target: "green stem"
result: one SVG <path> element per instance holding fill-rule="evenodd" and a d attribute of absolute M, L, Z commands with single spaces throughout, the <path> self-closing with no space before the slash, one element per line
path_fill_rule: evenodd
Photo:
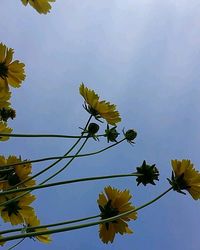
<path fill-rule="evenodd" d="M 23 184 L 28 181 L 40 175 L 50 169 L 55 165 L 61 161 L 63 159 L 59 159 L 52 164 L 43 170 L 39 172 L 33 176 L 30 176 L 32 177 L 26 179 L 23 181 L 22 181 L 16 185 L 11 188 L 11 189 L 15 189 L 14 188 L 19 186 L 19 185 Z M 31 192 L 29 191 L 26 192 L 14 198 L 0 204 L 0 207 L 4 206 L 8 204 L 17 200 L 27 194 Z M 67 156 L 76 146 L 80 141 L 82 138 L 81 136 L 70 149 L 66 152 L 64 156 Z M 88 120 L 85 126 L 84 130 L 86 130 L 87 127 L 92 117 L 92 115 L 91 115 Z M 41 184 L 45 183 L 47 179 L 43 182 L 39 184 Z M 70 160 L 70 162 L 75 158 L 75 157 Z M 86 142 L 88 138 L 86 138 L 85 140 Z M 57 174 L 59 172 L 56 172 L 56 176 Z"/>
<path fill-rule="evenodd" d="M 16 185 L 12 187 L 12 189 L 19 186 L 20 185 L 21 185 L 28 181 L 37 177 L 50 169 L 55 165 L 61 161 L 63 157 L 66 157 L 76 146 L 78 144 L 82 138 L 81 136 L 74 144 L 64 155 L 62 158 L 60 158 L 56 161 L 47 167 L 43 170 L 34 175 L 29 178 L 26 179 L 22 181 Z M 85 129 L 86 129 L 92 117 L 93 116 L 90 116 L 86 124 Z"/>
<path fill-rule="evenodd" d="M 98 221 L 93 222 L 89 223 L 81 224 L 76 226 L 72 226 L 55 229 L 42 232 L 35 232 L 25 233 L 17 235 L 9 236 L 10 237 L 5 237 L 2 239 L 0 239 L 0 242 L 7 241 L 9 241 L 22 238 L 30 237 L 34 237 L 40 235 L 45 235 L 62 232 L 74 230 L 84 228 L 93 226 L 104 223 L 113 221 L 118 219 L 124 216 L 126 216 L 132 213 L 140 210 L 148 206 L 158 200 L 162 197 L 167 193 L 172 190 L 172 187 L 170 187 L 170 188 L 152 200 L 139 207 L 128 211 L 112 217 Z"/>
<path fill-rule="evenodd" d="M 2 195 L 6 195 L 21 192 L 28 191 L 32 191 L 37 189 L 41 189 L 51 187 L 57 186 L 74 183 L 79 182 L 91 181 L 96 180 L 109 179 L 116 178 L 127 177 L 131 177 L 135 176 L 137 177 L 142 175 L 143 174 L 138 174 L 137 172 L 135 173 L 130 174 L 126 174 L 108 175 L 104 176 L 90 177 L 75 179 L 70 180 L 66 181 L 57 182 L 41 185 L 41 184 L 36 186 L 21 188 L 8 190 L 1 192 L 0 191 L 0 196 Z"/>
<path fill-rule="evenodd" d="M 83 138 L 82 136 L 71 136 L 67 135 L 53 134 L 12 134 L 0 133 L 0 137 L 8 137 L 6 136 L 13 137 L 19 137 L 23 138 L 26 137 L 31 138 L 29 137 L 33 138 L 37 138 L 40 137 L 45 138 L 43 137 L 47 138 L 46 137 L 50 138 L 48 137 L 53 138 L 78 138 L 82 137 Z M 88 136 L 83 136 L 86 137 Z"/>
<path fill-rule="evenodd" d="M 28 160 L 19 163 L 15 163 L 6 165 L 2 165 L 2 166 L 0 164 L 0 167 L 10 167 L 18 165 L 22 165 L 30 163 L 35 163 L 45 161 L 59 159 L 61 160 L 64 159 L 76 157 L 76 158 L 90 156 L 95 155 L 101 153 L 106 150 L 111 148 L 119 144 L 123 141 L 127 139 L 125 138 L 124 138 L 119 141 L 109 146 L 97 151 L 89 153 L 84 154 L 80 154 L 76 156 L 74 155 L 59 156 L 51 157 L 42 158 L 34 160 L 26 161 Z M 27 181 L 31 179 L 35 178 L 35 176 L 30 177 L 32 178 L 25 180 Z M 6 171 L 4 170 L 0 170 L 0 172 L 2 171 Z M 21 184 L 23 184 L 22 182 Z"/>
<path fill-rule="evenodd" d="M 42 228 L 46 228 L 58 226 L 63 225 L 75 223 L 87 220 L 94 219 L 100 217 L 100 215 L 97 215 L 93 216 L 82 218 L 79 219 L 66 221 L 52 224 L 48 224 L 37 226 L 32 227 L 28 227 L 29 229 L 33 229 L 33 230 Z M 14 232 L 20 231 L 24 230 L 24 227 L 20 227 L 22 228 L 17 228 L 8 230 L 0 231 L 0 233 L 1 235 Z"/>
<path fill-rule="evenodd" d="M 85 138 L 89 136 L 75 136 L 56 134 L 12 134 L 0 133 L 0 138 L 3 137 L 8 137 L 6 136 L 13 137 L 20 137 L 24 138 L 25 137 L 32 138 L 36 138 L 40 137 L 45 138 Z M 101 137 L 106 135 L 105 134 L 103 135 L 97 135 L 97 137 Z"/>
<path fill-rule="evenodd" d="M 70 160 L 67 164 L 66 163 L 64 167 L 57 171 L 52 175 L 40 183 L 39 185 L 41 185 L 45 183 L 53 178 L 66 169 L 69 165 L 76 157 L 82 149 L 86 143 L 88 139 L 87 137 L 77 152 L 74 156 L 74 158 L 73 156 Z"/>
<path fill-rule="evenodd" d="M 21 240 L 11 247 L 8 248 L 8 250 L 14 249 L 15 247 L 22 243 L 25 239 L 24 237 L 22 240 Z"/>

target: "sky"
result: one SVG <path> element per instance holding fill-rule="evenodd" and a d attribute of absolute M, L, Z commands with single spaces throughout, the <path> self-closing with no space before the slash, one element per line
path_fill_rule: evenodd
<path fill-rule="evenodd" d="M 8 123 L 15 133 L 46 133 L 78 135 L 88 119 L 88 115 L 82 106 L 83 100 L 79 93 L 79 86 L 81 82 L 98 93 L 101 98 L 116 104 L 122 118 L 117 130 L 133 128 L 138 132 L 134 147 L 124 143 L 98 155 L 75 160 L 65 172 L 51 181 L 59 181 L 76 178 L 133 172 L 145 160 L 150 164 L 155 164 L 160 172 L 160 180 L 156 186 L 137 187 L 134 178 L 115 179 L 67 185 L 33 192 L 38 198 L 33 204 L 40 221 L 44 224 L 96 215 L 99 211 L 96 201 L 100 192 L 108 185 L 121 189 L 129 189 L 133 196 L 133 205 L 139 206 L 152 199 L 167 189 L 169 185 L 166 179 L 171 176 L 170 159 L 190 159 L 200 171 L 199 146 L 200 136 L 199 132 L 200 122 L 200 89 L 199 85 L 200 73 L 199 57 L 200 53 L 200 3 L 195 0 L 170 0 L 166 1 L 154 0 L 136 0 L 86 1 L 58 0 L 52 4 L 52 11 L 47 15 L 40 15 L 30 6 L 24 7 L 19 0 L 1 0 L 0 9 L 1 17 L 0 41 L 15 50 L 15 58 L 25 63 L 27 76 L 20 89 L 12 89 L 12 106 L 16 109 L 17 117 Z M 131 235 L 116 235 L 113 244 L 103 244 L 99 239 L 97 226 L 53 235 L 53 242 L 48 246 L 28 238 L 15 249 L 62 250 L 84 250 L 88 249 L 103 250 L 145 249 L 150 250 L 199 250 L 200 244 L 199 234 L 200 224 L 200 202 L 193 200 L 188 193 L 186 196 L 171 192 L 156 203 L 138 212 L 138 220 L 128 223 L 135 233 Z M 75 141 L 66 139 L 57 139 L 13 138 L 0 144 L 1 155 L 21 155 L 22 159 L 34 159 L 51 156 L 63 155 Z M 84 148 L 83 153 L 95 151 L 108 145 L 104 138 L 97 142 L 90 140 Z M 49 162 L 33 164 L 34 173 L 48 166 Z M 38 178 L 37 182 L 50 175 L 50 174 Z M 102 133 L 106 125 L 100 124 Z M 5 250 L 15 242 L 5 245 Z"/>

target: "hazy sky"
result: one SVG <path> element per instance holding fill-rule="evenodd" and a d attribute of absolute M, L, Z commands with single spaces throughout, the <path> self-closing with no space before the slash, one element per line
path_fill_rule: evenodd
<path fill-rule="evenodd" d="M 134 179 L 129 178 L 91 182 L 58 187 L 34 192 L 37 198 L 33 205 L 40 220 L 44 224 L 98 214 L 97 197 L 107 184 L 122 189 L 128 188 L 132 192 L 134 205 L 139 206 L 153 198 L 169 187 L 166 178 L 171 176 L 170 159 L 191 159 L 197 169 L 200 169 L 199 148 L 200 137 L 199 133 L 200 121 L 200 89 L 199 85 L 200 73 L 200 3 L 196 0 L 146 0 L 76 1 L 68 0 L 55 2 L 49 15 L 40 15 L 30 6 L 24 7 L 19 0 L 1 0 L 0 9 L 1 17 L 0 41 L 15 49 L 15 58 L 25 62 L 27 77 L 21 88 L 13 90 L 12 104 L 17 112 L 17 118 L 9 123 L 16 133 L 53 133 L 78 134 L 89 116 L 82 107 L 83 101 L 78 89 L 81 82 L 93 89 L 104 99 L 116 104 L 122 118 L 119 128 L 136 128 L 138 135 L 134 148 L 127 143 L 93 157 L 75 160 L 68 170 L 53 180 L 62 180 L 90 176 L 133 172 L 144 160 L 151 164 L 156 164 L 160 171 L 160 182 L 154 187 L 137 187 Z M 61 250 L 86 250 L 90 249 L 101 250 L 122 250 L 126 249 L 145 250 L 199 250 L 200 246 L 199 232 L 200 228 L 200 203 L 190 197 L 171 192 L 158 202 L 138 212 L 138 220 L 130 223 L 130 227 L 134 230 L 134 234 L 122 236 L 117 235 L 113 244 L 105 245 L 98 238 L 98 226 L 54 235 L 52 244 L 48 245 L 27 239 L 16 249 Z M 47 156 L 62 155 L 73 144 L 73 140 L 57 139 L 12 139 L 0 145 L 1 153 L 5 155 L 21 155 L 23 159 L 34 159 Z M 86 152 L 101 148 L 107 145 L 103 139 L 99 142 L 90 141 L 83 151 Z M 35 172 L 49 166 L 49 162 L 34 164 L 33 168 Z M 106 127 L 104 123 L 100 132 Z"/>

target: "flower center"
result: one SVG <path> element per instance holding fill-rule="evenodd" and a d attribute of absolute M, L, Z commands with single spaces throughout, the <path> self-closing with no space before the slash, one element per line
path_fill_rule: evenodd
<path fill-rule="evenodd" d="M 177 184 L 180 190 L 185 190 L 183 189 L 187 190 L 189 187 L 187 183 L 184 179 L 184 175 L 180 175 L 182 176 L 178 177 L 176 181 L 177 181 Z"/>
<path fill-rule="evenodd" d="M 8 181 L 8 184 L 11 186 L 13 186 L 21 182 L 20 178 L 18 176 L 14 170 L 15 169 L 11 167 L 11 168 L 4 167 L 1 169 L 0 176 L 0 181 Z"/>
<path fill-rule="evenodd" d="M 7 77 L 8 72 L 8 68 L 4 62 L 1 62 L 0 65 L 0 76 L 3 80 L 4 79 Z"/>
<path fill-rule="evenodd" d="M 90 106 L 88 106 L 89 113 L 93 115 L 95 117 L 99 115 L 98 111 L 93 108 Z"/>
<path fill-rule="evenodd" d="M 21 182 L 20 178 L 18 176 L 15 172 L 13 172 L 9 174 L 8 177 L 8 182 L 10 186 L 13 186 Z"/>
<path fill-rule="evenodd" d="M 13 168 L 11 167 L 12 168 L 3 167 L 2 165 L 0 172 L 0 181 L 7 181 L 8 180 L 8 176 L 13 172 Z"/>
<path fill-rule="evenodd" d="M 15 201 L 8 203 L 2 211 L 7 211 L 9 216 L 9 217 L 13 214 L 17 215 L 19 210 L 21 209 L 18 205 L 19 201 Z M 6 196 L 7 201 L 9 201 L 9 200 Z"/>
<path fill-rule="evenodd" d="M 102 208 L 103 207 L 100 207 L 101 213 L 101 217 L 102 219 L 106 219 L 117 215 L 119 214 L 119 211 L 115 208 L 112 207 L 111 202 L 113 201 L 109 200 L 106 205 Z M 113 220 L 115 221 L 107 222 L 105 223 L 107 231 L 109 228 L 109 223 L 117 223 L 117 220 Z"/>

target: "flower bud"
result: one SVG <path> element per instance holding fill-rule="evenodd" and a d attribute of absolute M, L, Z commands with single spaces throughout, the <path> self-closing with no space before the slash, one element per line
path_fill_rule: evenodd
<path fill-rule="evenodd" d="M 137 136 L 137 132 L 133 129 L 129 129 L 131 130 L 127 130 L 126 132 L 123 131 L 125 137 L 128 142 L 132 144 L 135 143 L 133 141 Z"/>
<path fill-rule="evenodd" d="M 99 125 L 95 123 L 90 123 L 88 127 L 87 131 L 90 136 L 94 136 L 98 131 L 99 129 Z"/>

